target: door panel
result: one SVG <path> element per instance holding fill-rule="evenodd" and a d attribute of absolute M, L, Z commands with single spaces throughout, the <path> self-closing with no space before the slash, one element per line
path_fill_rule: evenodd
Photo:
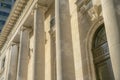
<path fill-rule="evenodd" d="M 97 67 L 98 80 L 114 80 L 114 78 L 112 70 L 111 63 L 110 59 L 107 59 L 107 60 L 98 64 L 97 63 L 96 69 Z"/>

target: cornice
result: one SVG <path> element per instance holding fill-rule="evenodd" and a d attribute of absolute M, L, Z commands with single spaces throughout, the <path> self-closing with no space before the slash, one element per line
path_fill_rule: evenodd
<path fill-rule="evenodd" d="M 0 35 L 0 49 L 1 49 L 6 41 L 7 38 L 12 29 L 16 23 L 20 16 L 22 12 L 25 7 L 25 6 L 29 0 L 16 0 L 16 1 L 12 9 L 12 11 L 11 11 L 9 16 L 4 26 Z"/>
<path fill-rule="evenodd" d="M 7 35 L 7 39 L 4 43 L 1 49 L 0 54 L 1 55 L 2 53 L 3 55 L 6 50 L 7 49 L 8 49 L 11 43 L 14 39 L 15 37 L 21 29 L 21 28 L 24 24 L 24 23 L 27 19 L 33 10 L 35 5 L 38 0 L 29 0 L 25 6 L 25 7 L 20 15 L 20 16 L 16 22 L 14 26 L 13 24 L 14 27 L 11 29 L 10 28 L 10 32 L 8 36 Z M 25 26 L 27 26 L 26 24 Z"/>

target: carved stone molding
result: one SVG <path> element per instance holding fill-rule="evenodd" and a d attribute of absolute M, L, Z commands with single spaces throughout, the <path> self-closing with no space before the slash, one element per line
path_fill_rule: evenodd
<path fill-rule="evenodd" d="M 45 45 L 47 42 L 47 35 L 45 31 Z"/>
<path fill-rule="evenodd" d="M 87 13 L 88 7 L 88 3 L 89 5 L 90 0 L 77 0 L 76 3 L 76 4 L 78 7 L 78 12 L 82 13 L 83 15 L 86 11 Z"/>
<path fill-rule="evenodd" d="M 75 3 L 76 5 L 80 7 L 84 5 L 86 5 L 91 1 L 89 0 L 77 0 Z"/>
<path fill-rule="evenodd" d="M 87 5 L 90 1 L 91 0 L 84 0 L 84 4 Z"/>
<path fill-rule="evenodd" d="M 98 19 L 99 18 L 102 11 L 101 8 L 101 6 L 94 5 L 93 7 L 88 10 L 88 13 L 91 19 L 91 21 L 94 21 Z"/>
<path fill-rule="evenodd" d="M 4 73 L 5 69 L 5 61 L 6 57 L 5 57 L 1 59 L 0 64 L 0 75 L 2 75 Z"/>
<path fill-rule="evenodd" d="M 56 35 L 55 36 L 56 33 L 54 32 L 56 31 L 52 29 L 49 31 L 50 37 L 51 35 L 51 40 L 55 42 L 56 41 L 55 38 Z"/>

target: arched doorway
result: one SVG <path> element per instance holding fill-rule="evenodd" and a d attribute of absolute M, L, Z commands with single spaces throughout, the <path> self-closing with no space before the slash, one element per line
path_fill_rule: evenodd
<path fill-rule="evenodd" d="M 93 40 L 92 50 L 93 54 L 93 57 L 95 68 L 97 79 L 98 80 L 114 80 L 114 75 L 113 74 L 111 62 L 110 58 L 108 45 L 107 41 L 106 34 L 104 26 L 104 24 L 102 24 L 97 30 L 95 33 Z"/>

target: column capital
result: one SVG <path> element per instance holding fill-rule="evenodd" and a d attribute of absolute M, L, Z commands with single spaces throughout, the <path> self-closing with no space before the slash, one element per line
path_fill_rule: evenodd
<path fill-rule="evenodd" d="M 43 3 L 36 2 L 35 7 L 34 5 L 34 10 L 39 9 L 43 11 L 45 13 L 46 12 L 48 7 L 47 8 L 47 4 L 43 4 Z"/>
<path fill-rule="evenodd" d="M 13 42 L 13 40 L 10 44 L 10 46 L 18 45 L 18 43 L 17 42 Z"/>
<path fill-rule="evenodd" d="M 32 28 L 27 26 L 22 25 L 24 26 L 21 27 L 21 31 L 28 30 L 28 32 L 31 32 L 32 30 Z"/>

